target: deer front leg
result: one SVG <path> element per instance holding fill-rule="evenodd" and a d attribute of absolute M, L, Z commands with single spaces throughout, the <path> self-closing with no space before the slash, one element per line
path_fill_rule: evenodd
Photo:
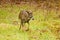
<path fill-rule="evenodd" d="M 21 20 L 19 30 L 22 29 L 22 28 L 24 25 L 22 21 Z"/>

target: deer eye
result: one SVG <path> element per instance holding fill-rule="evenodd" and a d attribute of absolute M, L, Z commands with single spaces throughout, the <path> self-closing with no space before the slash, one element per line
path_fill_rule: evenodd
<path fill-rule="evenodd" d="M 33 17 L 30 13 L 30 18 L 32 18 Z"/>

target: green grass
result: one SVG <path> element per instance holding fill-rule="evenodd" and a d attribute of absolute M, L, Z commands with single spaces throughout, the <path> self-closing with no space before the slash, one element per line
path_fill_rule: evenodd
<path fill-rule="evenodd" d="M 2 8 L 0 8 L 0 40 L 58 40 L 56 39 L 58 37 L 57 35 L 58 35 L 58 32 L 57 35 L 55 33 L 54 31 L 56 31 L 56 28 L 59 28 L 60 25 L 60 19 L 59 18 L 56 18 L 54 19 L 54 16 L 56 16 L 56 14 L 53 12 L 52 13 L 51 12 L 46 16 L 46 18 L 45 18 L 45 15 L 44 15 L 43 10 L 38 9 L 38 10 L 34 11 L 35 9 L 34 9 L 34 6 L 30 6 L 30 5 L 26 4 L 25 5 L 19 5 L 18 7 L 17 5 L 13 5 L 13 8 L 10 5 L 7 5 L 7 7 L 2 7 Z M 34 20 L 30 20 L 30 27 L 29 27 L 30 30 L 29 31 L 22 31 L 22 30 L 19 30 L 19 24 L 20 22 L 19 23 L 18 14 L 19 14 L 20 10 L 26 9 L 25 10 L 29 10 L 29 9 L 33 11 L 33 15 L 34 15 Z M 17 21 L 18 24 L 15 25 L 14 23 L 14 21 Z M 46 19 L 45 21 L 44 19 Z M 52 32 L 51 30 L 53 30 Z M 59 35 L 60 35 L 60 34 Z"/>

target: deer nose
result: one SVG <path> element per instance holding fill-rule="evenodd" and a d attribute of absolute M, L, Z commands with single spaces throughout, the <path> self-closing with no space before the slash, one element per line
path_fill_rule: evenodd
<path fill-rule="evenodd" d="M 34 20 L 34 18 L 31 19 Z"/>

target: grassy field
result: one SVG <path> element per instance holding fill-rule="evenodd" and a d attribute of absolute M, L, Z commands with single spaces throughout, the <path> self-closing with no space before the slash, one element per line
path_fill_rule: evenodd
<path fill-rule="evenodd" d="M 45 11 L 44 13 L 42 9 L 35 9 L 35 6 L 34 5 L 30 6 L 29 4 L 19 5 L 13 5 L 12 8 L 10 4 L 9 6 L 8 4 L 2 7 L 0 4 L 0 40 L 60 40 L 60 18 L 57 16 L 60 15 L 60 13 L 59 15 L 60 11 L 57 15 L 55 12 L 56 11 L 52 11 L 47 15 Z M 19 28 L 20 22 L 18 18 L 18 13 L 19 15 L 20 10 L 32 10 L 33 12 L 34 20 L 30 20 L 30 24 L 29 31 L 25 31 L 19 30 Z"/>

